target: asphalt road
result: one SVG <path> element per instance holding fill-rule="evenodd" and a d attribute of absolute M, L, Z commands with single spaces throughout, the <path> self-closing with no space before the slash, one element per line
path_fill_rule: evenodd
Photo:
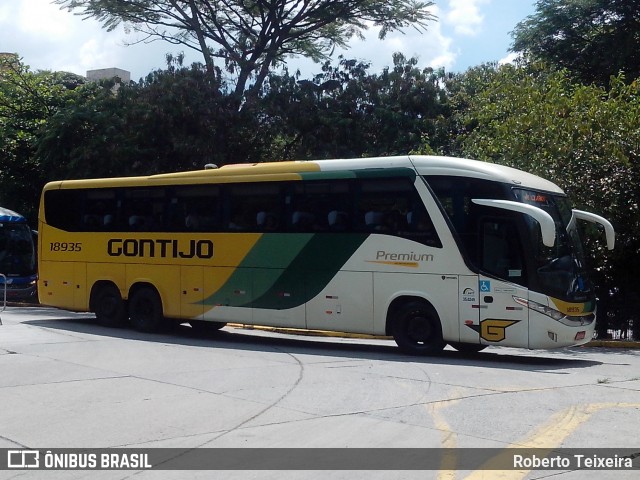
<path fill-rule="evenodd" d="M 640 350 L 584 347 L 551 351 L 533 351 L 494 347 L 475 355 L 463 355 L 448 349 L 440 356 L 419 358 L 402 355 L 392 341 L 303 336 L 227 327 L 215 335 L 199 336 L 185 325 L 163 334 L 144 334 L 126 329 L 111 329 L 94 324 L 92 315 L 36 307 L 10 308 L 0 316 L 0 449 L 109 448 L 377 448 L 573 448 L 640 449 Z M 533 468 L 508 471 L 461 471 L 455 454 L 429 471 L 194 471 L 0 471 L 0 478 L 312 478 L 529 479 L 638 478 L 639 471 L 541 471 Z"/>

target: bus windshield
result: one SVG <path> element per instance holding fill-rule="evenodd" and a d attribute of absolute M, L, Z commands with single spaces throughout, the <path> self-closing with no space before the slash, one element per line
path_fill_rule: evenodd
<path fill-rule="evenodd" d="M 36 274 L 36 260 L 31 231 L 27 224 L 22 223 L 0 222 L 0 272 L 8 276 L 29 276 Z"/>
<path fill-rule="evenodd" d="M 540 208 L 552 216 L 556 224 L 556 239 L 553 247 L 546 247 L 542 242 L 539 225 L 532 217 L 524 216 L 533 246 L 532 256 L 535 263 L 535 274 L 538 283 L 544 292 L 563 300 L 579 302 L 588 300 L 593 294 L 593 289 L 586 272 L 585 259 L 582 243 L 578 232 L 576 223 L 573 219 L 572 210 L 569 199 L 565 196 L 521 189 L 515 189 L 514 193 L 517 199 L 522 202 Z"/>

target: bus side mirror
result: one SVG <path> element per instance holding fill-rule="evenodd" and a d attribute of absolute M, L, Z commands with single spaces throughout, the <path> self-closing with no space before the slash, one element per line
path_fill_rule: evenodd
<path fill-rule="evenodd" d="M 539 223 L 541 230 L 543 244 L 548 247 L 553 247 L 555 243 L 556 233 L 556 228 L 555 223 L 550 214 L 539 208 L 531 205 L 512 201 L 504 200 L 476 199 L 472 199 L 472 202 L 478 205 L 486 206 L 496 208 L 523 213 L 533 218 Z"/>
<path fill-rule="evenodd" d="M 615 231 L 612 225 L 609 221 L 602 217 L 592 213 L 574 209 L 572 212 L 576 219 L 583 220 L 601 225 L 604 227 L 605 231 L 607 246 L 608 250 L 613 250 L 615 245 Z"/>

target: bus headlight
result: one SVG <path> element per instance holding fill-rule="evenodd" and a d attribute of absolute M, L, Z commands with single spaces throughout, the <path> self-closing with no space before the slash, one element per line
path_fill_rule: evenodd
<path fill-rule="evenodd" d="M 557 321 L 561 321 L 565 316 L 564 314 L 559 311 L 542 304 L 526 299 L 520 297 L 512 296 L 515 302 L 539 313 L 541 313 L 552 318 Z"/>
<path fill-rule="evenodd" d="M 581 316 L 568 316 L 557 310 L 545 305 L 520 297 L 514 296 L 512 297 L 515 302 L 532 310 L 547 316 L 565 325 L 573 327 L 576 326 L 581 326 L 591 324 L 595 319 L 595 315 L 592 313 Z"/>

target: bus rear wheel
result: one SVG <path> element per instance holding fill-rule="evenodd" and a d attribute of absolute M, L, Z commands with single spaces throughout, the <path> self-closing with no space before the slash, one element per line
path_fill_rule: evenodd
<path fill-rule="evenodd" d="M 395 314 L 392 329 L 392 333 L 395 340 L 398 345 L 403 352 L 413 355 L 429 355 L 438 353 L 444 348 L 445 344 L 442 337 L 442 331 L 439 318 L 435 310 L 432 306 L 425 302 L 414 301 L 408 303 L 401 307 Z"/>
<path fill-rule="evenodd" d="M 148 287 L 141 287 L 133 292 L 129 300 L 129 316 L 132 326 L 138 331 L 151 333 L 158 331 L 165 325 L 161 300 L 155 289 Z"/>
<path fill-rule="evenodd" d="M 105 284 L 101 286 L 98 286 L 92 296 L 91 303 L 92 309 L 96 316 L 96 318 L 101 325 L 112 327 L 123 326 L 127 318 L 126 306 L 117 287 L 112 284 Z"/>

